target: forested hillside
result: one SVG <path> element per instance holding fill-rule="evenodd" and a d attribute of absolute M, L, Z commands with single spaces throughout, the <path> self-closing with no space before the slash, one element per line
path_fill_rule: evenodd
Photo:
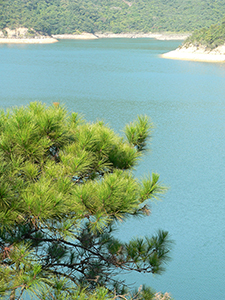
<path fill-rule="evenodd" d="M 196 46 L 205 46 L 208 48 L 213 49 L 219 46 L 224 44 L 225 40 L 225 18 L 221 23 L 221 24 L 212 25 L 208 28 L 203 28 L 199 30 L 194 31 L 192 35 L 185 41 L 185 46 L 193 45 Z"/>
<path fill-rule="evenodd" d="M 220 0 L 128 0 L 130 1 L 122 0 L 0 0 L 0 29 L 7 27 L 13 28 L 21 26 L 32 28 L 36 30 L 50 34 L 57 34 L 81 32 L 85 31 L 88 32 L 112 32 L 116 33 L 125 32 L 157 32 L 161 31 L 182 32 L 190 32 L 217 23 L 222 19 L 225 14 L 225 8 L 224 1 Z"/>

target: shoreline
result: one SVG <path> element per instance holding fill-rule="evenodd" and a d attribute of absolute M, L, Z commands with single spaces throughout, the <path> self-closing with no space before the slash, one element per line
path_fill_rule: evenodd
<path fill-rule="evenodd" d="M 78 40 L 82 39 L 87 40 L 85 39 L 90 39 L 111 38 L 153 38 L 159 40 L 185 40 L 190 34 L 169 33 L 122 33 L 118 34 L 110 33 L 99 33 L 97 32 L 93 34 L 91 33 L 72 34 L 68 34 L 52 35 L 53 38 L 60 39 L 78 39 Z"/>
<path fill-rule="evenodd" d="M 96 37 L 97 36 L 100 38 L 152 38 L 158 40 L 185 40 L 190 34 L 169 33 L 122 33 L 118 34 L 108 33 L 96 33 Z"/>
<path fill-rule="evenodd" d="M 80 34 L 64 34 L 52 35 L 52 37 L 58 40 L 59 39 L 70 39 L 83 40 L 87 40 L 98 39 L 98 38 L 95 34 L 89 33 L 82 33 Z"/>
<path fill-rule="evenodd" d="M 48 44 L 58 42 L 58 40 L 50 37 L 48 38 L 0 38 L 0 44 Z"/>
<path fill-rule="evenodd" d="M 127 33 L 123 33 L 115 34 L 110 32 L 102 33 L 103 32 L 90 33 L 84 32 L 80 34 L 61 34 L 49 36 L 37 35 L 31 38 L 25 36 L 29 30 L 26 28 L 18 28 L 14 30 L 9 30 L 11 29 L 5 28 L 8 34 L 8 38 L 4 36 L 3 32 L 0 32 L 0 44 L 46 44 L 58 42 L 58 40 L 63 39 L 86 40 L 91 40 L 105 38 L 149 38 L 159 40 L 184 40 L 191 34 L 185 33 L 166 33 L 168 32 L 162 33 L 143 33 L 139 32 Z"/>
<path fill-rule="evenodd" d="M 192 61 L 207 62 L 225 62 L 225 44 L 224 46 L 220 46 L 212 50 L 208 50 L 203 47 L 197 47 L 191 46 L 187 48 L 183 47 L 177 49 L 160 55 L 160 57 L 167 59 L 184 60 Z"/>

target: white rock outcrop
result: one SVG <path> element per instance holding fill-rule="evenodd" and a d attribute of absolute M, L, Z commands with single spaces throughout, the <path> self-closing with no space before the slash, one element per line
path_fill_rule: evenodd
<path fill-rule="evenodd" d="M 35 31 L 36 30 L 26 28 L 24 27 L 20 27 L 15 29 L 5 28 L 1 31 L 0 32 L 0 43 L 53 43 L 59 41 L 49 36 L 42 35 Z"/>
<path fill-rule="evenodd" d="M 224 44 L 212 50 L 204 46 L 195 46 L 191 45 L 187 47 L 185 45 L 167 53 L 161 55 L 161 57 L 169 59 L 186 60 L 194 61 L 213 62 L 225 62 L 225 44 Z"/>

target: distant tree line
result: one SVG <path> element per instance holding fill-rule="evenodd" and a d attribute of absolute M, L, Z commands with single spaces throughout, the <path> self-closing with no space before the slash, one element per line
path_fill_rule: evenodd
<path fill-rule="evenodd" d="M 112 32 L 116 33 L 127 32 L 158 32 L 162 31 L 181 32 L 190 32 L 204 27 L 208 27 L 222 19 L 225 13 L 225 6 L 222 0 L 215 1 L 209 0 L 186 0 L 182 1 L 176 0 L 172 1 L 166 0 L 132 0 L 128 1 L 118 0 L 22 0 L 0 0 L 0 30 L 6 27 L 13 28 L 23 26 L 48 34 L 78 33 L 84 31 L 93 33 L 98 32 Z"/>

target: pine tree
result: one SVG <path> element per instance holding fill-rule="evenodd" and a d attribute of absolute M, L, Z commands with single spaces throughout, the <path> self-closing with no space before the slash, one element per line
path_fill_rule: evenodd
<path fill-rule="evenodd" d="M 163 270 L 170 250 L 170 242 L 167 232 L 161 230 L 152 237 L 135 238 L 125 243 L 115 238 L 113 232 L 120 221 L 132 217 L 150 215 L 149 199 L 156 198 L 166 190 L 159 182 L 159 175 L 153 174 L 140 181 L 133 176 L 133 170 L 147 149 L 147 142 L 150 137 L 152 125 L 146 116 L 139 116 L 137 120 L 124 128 L 126 138 L 120 137 L 102 122 L 87 123 L 76 113 L 68 113 L 64 107 L 53 105 L 48 107 L 36 101 L 28 106 L 0 112 L 0 282 L 0 294 L 2 298 L 20 299 L 25 291 L 40 299 L 93 299 L 107 299 L 116 293 L 126 294 L 125 283 L 114 276 L 123 271 L 134 271 L 160 274 Z M 143 296 L 147 289 L 143 289 L 135 299 L 151 299 Z"/>

